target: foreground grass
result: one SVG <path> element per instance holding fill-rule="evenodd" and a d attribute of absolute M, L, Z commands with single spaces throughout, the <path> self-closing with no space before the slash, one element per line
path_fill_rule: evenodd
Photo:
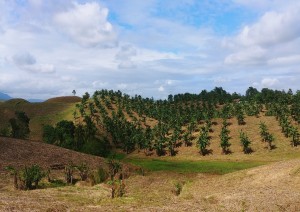
<path fill-rule="evenodd" d="M 240 170 L 246 169 L 266 164 L 266 163 L 254 161 L 248 162 L 243 161 L 239 162 L 225 161 L 172 161 L 153 159 L 128 158 L 123 161 L 126 162 L 131 163 L 135 165 L 140 166 L 146 170 L 151 171 L 168 171 L 182 173 L 198 173 L 221 174 L 225 174 Z"/>

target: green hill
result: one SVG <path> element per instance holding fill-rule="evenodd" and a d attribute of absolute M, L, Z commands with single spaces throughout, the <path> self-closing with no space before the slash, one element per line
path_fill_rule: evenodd
<path fill-rule="evenodd" d="M 63 97 L 56 99 L 52 99 L 44 102 L 38 103 L 30 103 L 23 99 L 13 99 L 0 103 L 0 129 L 9 128 L 9 119 L 13 118 L 15 111 L 23 111 L 27 114 L 30 119 L 30 128 L 31 132 L 30 135 L 30 139 L 35 140 L 42 140 L 42 129 L 43 125 L 47 125 L 48 124 L 53 125 L 62 120 L 73 120 L 73 116 L 72 114 L 75 109 L 76 102 L 80 101 L 80 98 L 72 97 Z"/>

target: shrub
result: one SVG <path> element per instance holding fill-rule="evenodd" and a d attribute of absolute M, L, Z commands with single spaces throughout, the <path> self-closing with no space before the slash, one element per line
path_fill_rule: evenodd
<path fill-rule="evenodd" d="M 103 168 L 101 167 L 99 168 L 95 171 L 90 174 L 90 179 L 91 179 L 93 184 L 98 184 L 103 182 L 107 180 L 109 176 L 108 172 Z"/>
<path fill-rule="evenodd" d="M 183 183 L 181 182 L 177 182 L 174 184 L 174 188 L 172 192 L 177 196 L 179 196 L 183 188 Z"/>
<path fill-rule="evenodd" d="M 10 172 L 14 177 L 14 186 L 16 189 L 23 190 L 29 190 L 34 188 L 38 188 L 38 184 L 45 175 L 45 174 L 42 169 L 42 168 L 37 165 L 31 165 L 33 166 L 29 167 L 26 166 L 22 169 L 18 171 L 18 170 L 13 167 L 10 166 L 5 168 L 7 169 L 5 170 L 10 171 Z"/>
<path fill-rule="evenodd" d="M 77 166 L 76 167 L 76 168 L 79 172 L 80 177 L 82 181 L 85 181 L 86 180 L 88 176 L 89 168 L 86 163 L 83 163 Z"/>
<path fill-rule="evenodd" d="M 110 148 L 109 142 L 105 140 L 101 140 L 94 138 L 92 139 L 91 139 L 83 145 L 82 152 L 89 154 L 95 155 L 97 156 L 106 157 L 109 155 L 111 147 Z"/>
<path fill-rule="evenodd" d="M 112 189 L 111 192 L 111 198 L 120 197 L 122 197 L 125 193 L 125 185 L 124 180 L 111 180 L 108 182 L 109 186 L 110 184 Z"/>
<path fill-rule="evenodd" d="M 75 166 L 71 163 L 67 165 L 66 164 L 64 172 L 65 176 L 65 180 L 67 184 L 73 184 L 73 173 Z"/>
<path fill-rule="evenodd" d="M 9 128 L 7 127 L 5 128 L 0 129 L 0 136 L 7 137 L 9 137 L 11 133 Z"/>

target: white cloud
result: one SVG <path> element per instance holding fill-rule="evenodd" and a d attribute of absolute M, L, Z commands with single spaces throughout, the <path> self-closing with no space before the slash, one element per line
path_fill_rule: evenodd
<path fill-rule="evenodd" d="M 263 46 L 274 45 L 278 45 L 278 44 L 292 41 L 300 36 L 300 24 L 299 26 L 300 18 L 300 8 L 297 4 L 297 6 L 289 8 L 289 9 L 283 12 L 277 12 L 273 11 L 267 12 L 263 15 L 257 23 L 250 25 L 245 26 L 241 32 L 238 36 L 238 40 L 241 44 L 246 46 L 259 45 Z"/>
<path fill-rule="evenodd" d="M 165 90 L 166 89 L 162 86 L 161 85 L 158 89 L 159 92 L 164 92 Z"/>
<path fill-rule="evenodd" d="M 240 48 L 242 49 L 238 52 L 228 55 L 225 59 L 225 64 L 235 64 L 254 65 L 264 63 L 266 55 L 266 50 L 258 46 L 253 46 L 255 47 L 244 48 Z"/>
<path fill-rule="evenodd" d="M 223 40 L 223 47 L 228 49 L 228 54 L 224 60 L 225 65 L 239 65 L 246 69 L 254 65 L 267 72 L 274 72 L 274 68 L 278 68 L 278 66 L 284 66 L 288 69 L 295 70 L 291 67 L 299 63 L 299 53 L 298 49 L 300 48 L 300 4 L 299 2 L 287 0 L 286 2 L 275 0 L 260 1 L 262 2 L 257 6 L 264 11 L 255 23 L 245 25 L 236 36 L 228 37 Z M 255 1 L 236 0 L 237 3 L 250 7 L 255 6 Z M 265 3 L 270 6 L 267 9 Z"/>
<path fill-rule="evenodd" d="M 74 7 L 64 12 L 59 13 L 54 16 L 54 20 L 56 24 L 76 42 L 83 46 L 90 47 L 98 46 L 99 45 L 107 47 L 114 46 L 116 43 L 116 38 L 115 33 L 111 24 L 107 20 L 108 12 L 109 12 L 107 8 L 101 7 L 96 1 L 91 3 L 86 3 L 82 4 L 74 3 Z"/>
<path fill-rule="evenodd" d="M 261 83 L 262 87 L 271 88 L 272 88 L 278 84 L 279 84 L 279 80 L 276 78 L 266 78 L 262 79 Z"/>
<path fill-rule="evenodd" d="M 291 55 L 287 56 L 277 57 L 269 60 L 268 63 L 269 65 L 280 66 L 278 65 L 283 66 L 297 64 L 299 65 L 300 63 L 300 55 Z"/>

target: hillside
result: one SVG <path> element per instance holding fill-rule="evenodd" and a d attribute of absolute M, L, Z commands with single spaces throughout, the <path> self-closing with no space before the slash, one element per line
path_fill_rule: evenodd
<path fill-rule="evenodd" d="M 110 199 L 111 187 L 109 183 L 104 183 L 90 187 L 74 186 L 34 190 L 26 193 L 15 192 L 12 187 L 12 179 L 1 173 L 0 190 L 0 210 L 29 211 L 33 209 L 55 211 L 59 209 L 79 211 L 246 211 L 299 211 L 300 159 L 300 109 L 300 96 L 267 90 L 267 94 L 262 92 L 250 97 L 241 96 L 235 97 L 217 88 L 216 91 L 197 95 L 184 94 L 171 97 L 167 100 L 154 100 L 137 96 L 133 97 L 117 92 L 103 90 L 97 92 L 91 97 L 86 93 L 82 99 L 71 97 L 60 97 L 51 99 L 43 103 L 32 104 L 20 99 L 8 101 L 0 104 L 0 110 L 6 119 L 16 110 L 24 110 L 31 119 L 30 126 L 32 130 L 30 138 L 41 138 L 41 127 L 44 123 L 53 125 L 64 119 L 74 121 L 66 123 L 70 128 L 53 128 L 50 134 L 73 129 L 67 137 L 62 137 L 58 134 L 49 142 L 58 145 L 68 141 L 71 145 L 81 142 L 77 149 L 94 141 L 109 142 L 118 156 L 124 162 L 140 166 L 145 170 L 139 174 L 133 175 L 123 181 L 126 187 L 124 196 L 120 198 Z M 12 164 L 18 166 L 37 163 L 45 167 L 55 163 L 67 163 L 71 160 L 77 163 L 83 160 L 94 167 L 103 163 L 103 159 L 75 152 L 39 142 L 0 138 L 0 163 L 2 167 Z M 246 133 L 252 151 L 245 153 L 241 141 L 241 132 Z M 204 135 L 207 154 L 202 154 L 200 142 Z M 228 151 L 222 150 L 221 141 L 226 138 Z M 34 204 L 36 198 L 39 198 L 39 205 Z M 174 195 L 180 187 L 180 195 Z"/>
<path fill-rule="evenodd" d="M 59 97 L 61 98 L 56 98 L 43 102 L 35 103 L 31 103 L 23 99 L 13 99 L 0 103 L 0 129 L 4 129 L 9 127 L 9 119 L 13 118 L 15 111 L 24 111 L 30 119 L 30 129 L 31 133 L 29 138 L 32 140 L 42 140 L 42 129 L 43 125 L 48 125 L 46 124 L 54 125 L 58 122 L 62 120 L 73 120 L 73 113 L 75 109 L 75 104 L 81 99 L 78 97 Z"/>
<path fill-rule="evenodd" d="M 40 189 L 32 191 L 20 192 L 14 191 L 12 187 L 12 178 L 6 176 L 0 173 L 0 211 L 30 211 L 34 210 L 41 211 L 300 211 L 300 159 L 293 159 L 293 160 L 283 161 L 259 167 L 227 174 L 225 175 L 187 174 L 168 172 L 155 172 L 149 173 L 145 176 L 136 175 L 131 177 L 125 181 L 126 187 L 126 193 L 124 197 L 114 199 L 110 199 L 110 190 L 107 184 L 102 184 L 91 187 L 73 186 L 68 186 L 56 188 Z M 175 184 L 179 182 L 183 185 L 180 195 L 174 195 Z"/>
<path fill-rule="evenodd" d="M 75 164 L 79 164 L 84 162 L 88 163 L 92 167 L 96 167 L 103 166 L 105 162 L 103 158 L 98 157 L 85 154 L 62 148 L 56 146 L 34 141 L 14 139 L 8 138 L 0 137 L 0 172 L 4 172 L 4 167 L 11 165 L 15 167 L 19 167 L 27 165 L 37 164 L 45 168 L 47 168 L 52 165 L 59 164 L 65 165 L 71 162 Z"/>

